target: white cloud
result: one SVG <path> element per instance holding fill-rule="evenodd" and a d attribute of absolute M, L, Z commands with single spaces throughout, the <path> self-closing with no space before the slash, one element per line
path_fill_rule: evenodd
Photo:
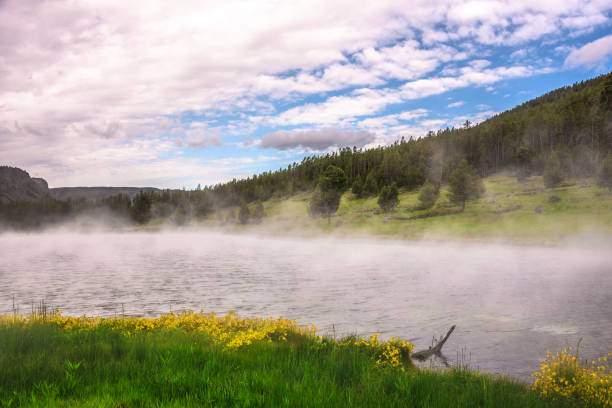
<path fill-rule="evenodd" d="M 374 134 L 364 130 L 356 131 L 333 128 L 328 128 L 324 129 L 302 129 L 287 131 L 278 131 L 267 135 L 261 139 L 260 148 L 272 148 L 280 150 L 286 150 L 298 148 L 304 148 L 313 151 L 323 151 L 333 147 L 357 146 L 361 147 L 374 141 Z"/>
<path fill-rule="evenodd" d="M 380 130 L 392 126 L 398 125 L 402 121 L 411 121 L 420 117 L 427 116 L 429 111 L 426 109 L 421 108 L 407 111 L 396 114 L 374 117 L 369 117 L 358 122 L 359 127 Z"/>
<path fill-rule="evenodd" d="M 597 25 L 606 23 L 608 19 L 602 12 L 598 12 L 588 15 L 584 15 L 572 16 L 566 17 L 561 20 L 563 26 L 570 29 L 580 29 L 591 28 L 597 26 Z"/>
<path fill-rule="evenodd" d="M 578 49 L 571 52 L 565 60 L 565 67 L 590 66 L 594 66 L 604 61 L 612 52 L 612 35 L 608 35 L 587 44 Z"/>
<path fill-rule="evenodd" d="M 111 155 L 121 157 L 137 174 L 136 163 L 162 159 L 177 152 L 177 137 L 180 145 L 201 148 L 219 145 L 230 135 L 249 135 L 261 124 L 331 126 L 350 125 L 366 117 L 371 118 L 391 105 L 468 86 L 485 86 L 502 80 L 544 72 L 541 68 L 525 65 L 492 68 L 486 52 L 486 44 L 520 47 L 542 38 L 583 32 L 609 23 L 610 3 L 605 1 L 461 0 L 413 0 L 408 8 L 403 0 L 383 0 L 358 4 L 349 0 L 293 2 L 227 0 L 222 2 L 132 0 L 129 5 L 91 0 L 78 1 L 0 0 L 0 122 L 8 131 L 2 134 L 2 153 L 24 167 L 63 169 L 66 174 L 86 174 L 85 168 L 124 168 Z M 609 54 L 609 35 L 569 54 L 565 66 L 596 64 Z M 200 128 L 180 125 L 177 118 L 196 116 L 219 118 L 225 115 L 240 116 L 229 124 L 220 122 Z M 387 118 L 389 126 L 403 127 L 401 116 Z M 316 95 L 317 102 L 326 96 L 333 95 L 320 103 L 305 103 L 304 95 Z M 131 180 L 125 172 L 122 180 Z"/>
<path fill-rule="evenodd" d="M 555 47 L 554 50 L 556 54 L 568 54 L 576 49 L 575 47 L 567 45 L 562 45 Z"/>
<path fill-rule="evenodd" d="M 424 116 L 428 116 L 427 115 L 429 111 L 428 110 L 423 108 L 418 108 L 420 109 L 416 109 L 408 111 L 401 112 L 398 116 L 400 119 L 408 121 L 414 119 Z"/>
<path fill-rule="evenodd" d="M 463 101 L 459 101 L 455 102 L 450 104 L 449 103 L 447 107 L 452 108 L 459 107 L 465 104 L 465 102 Z"/>
<path fill-rule="evenodd" d="M 273 118 L 268 119 L 270 123 L 277 125 L 322 124 L 336 124 L 341 123 L 347 119 L 351 120 L 357 116 L 372 115 L 386 108 L 389 104 L 402 102 L 400 94 L 392 89 L 376 90 L 364 88 L 353 91 L 350 95 L 334 96 L 329 98 L 324 102 L 317 104 L 306 104 L 288 110 Z"/>
<path fill-rule="evenodd" d="M 512 60 L 522 59 L 526 57 L 528 54 L 528 50 L 524 48 L 521 48 L 511 53 L 510 58 Z"/>
<path fill-rule="evenodd" d="M 420 122 L 421 127 L 426 128 L 429 130 L 434 130 L 439 128 L 446 123 L 446 120 L 440 119 L 429 119 L 431 120 L 427 120 Z"/>
<path fill-rule="evenodd" d="M 487 60 L 483 59 L 477 59 L 469 62 L 469 65 L 473 68 L 477 70 L 481 70 L 491 65 L 491 62 Z"/>
<path fill-rule="evenodd" d="M 221 130 L 217 128 L 215 129 L 196 128 L 194 129 L 190 129 L 185 132 L 187 136 L 185 142 L 188 147 L 194 148 L 203 149 L 210 146 L 221 146 Z"/>
<path fill-rule="evenodd" d="M 311 103 L 292 108 L 273 117 L 260 117 L 253 120 L 273 125 L 297 125 L 308 124 L 321 125 L 352 126 L 353 121 L 362 116 L 371 116 L 384 110 L 390 105 L 434 95 L 441 94 L 451 90 L 474 85 L 479 86 L 488 85 L 506 79 L 529 76 L 538 73 L 549 72 L 548 68 L 537 68 L 517 65 L 516 66 L 491 68 L 480 70 L 470 66 L 458 69 L 458 76 L 434 77 L 407 82 L 398 89 L 394 88 L 373 89 L 363 88 L 354 91 L 350 94 L 330 97 L 326 101 L 319 103 Z"/>

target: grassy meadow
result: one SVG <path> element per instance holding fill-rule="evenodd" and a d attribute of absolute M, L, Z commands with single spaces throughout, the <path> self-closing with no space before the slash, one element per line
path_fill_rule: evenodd
<path fill-rule="evenodd" d="M 326 233 L 341 236 L 370 236 L 408 239 L 497 241 L 526 244 L 552 244 L 581 236 L 612 235 L 612 193 L 597 186 L 593 179 L 569 179 L 553 190 L 544 187 L 542 176 L 533 176 L 520 184 L 515 177 L 496 175 L 484 179 L 486 191 L 482 198 L 474 202 L 468 202 L 464 212 L 458 212 L 459 208 L 448 201 L 448 186 L 443 185 L 436 205 L 430 210 L 419 209 L 418 191 L 400 191 L 400 203 L 393 212 L 383 214 L 377 203 L 377 197 L 356 198 L 349 190 L 343 195 L 338 212 L 329 226 L 326 219 L 314 219 L 307 213 L 311 193 L 300 193 L 288 198 L 272 199 L 264 202 L 265 216 L 261 224 L 244 226 L 225 221 L 229 212 L 239 213 L 237 208 L 222 210 L 221 220 L 214 215 L 202 223 L 206 226 L 219 226 L 236 231 L 251 230 L 259 232 L 284 233 L 299 235 L 315 235 Z M 561 199 L 556 202 L 548 201 L 552 195 Z"/>
<path fill-rule="evenodd" d="M 610 407 L 610 401 L 584 398 L 574 393 L 563 395 L 558 391 L 560 382 L 548 371 L 543 371 L 541 382 L 548 392 L 512 380 L 472 372 L 464 368 L 435 371 L 416 369 L 411 361 L 412 344 L 398 339 L 379 341 L 375 335 L 368 339 L 349 337 L 339 340 L 317 336 L 314 328 L 298 326 L 295 322 L 282 319 L 243 319 L 234 315 L 224 316 L 192 312 L 151 318 L 118 317 L 114 318 L 65 317 L 60 314 L 0 317 L 0 407 L 188 407 L 225 406 L 258 407 L 265 406 L 306 407 L 553 407 Z M 609 365 L 606 373 L 597 373 L 597 380 L 610 381 Z M 592 382 L 606 399 L 612 393 Z"/>

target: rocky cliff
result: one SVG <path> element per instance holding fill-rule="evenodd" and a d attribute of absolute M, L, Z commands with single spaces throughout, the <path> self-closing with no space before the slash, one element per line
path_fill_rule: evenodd
<path fill-rule="evenodd" d="M 0 203 L 4 203 L 20 201 L 34 201 L 49 196 L 49 190 L 47 182 L 41 178 L 31 178 L 27 172 L 21 169 L 7 166 L 0 166 Z"/>

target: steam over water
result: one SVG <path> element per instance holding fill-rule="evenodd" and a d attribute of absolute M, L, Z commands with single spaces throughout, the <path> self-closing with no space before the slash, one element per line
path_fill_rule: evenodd
<path fill-rule="evenodd" d="M 30 313 L 32 303 L 43 301 L 67 314 L 111 316 L 122 313 L 122 303 L 126 314 L 153 316 L 183 309 L 203 309 L 223 314 L 232 311 L 245 316 L 281 316 L 298 320 L 303 325 L 317 325 L 322 333 L 341 335 L 355 333 L 364 336 L 377 332 L 383 337 L 398 336 L 412 341 L 418 350 L 431 344 L 432 335 L 440 336 L 454 323 L 457 328 L 443 349 L 451 365 L 463 351 L 465 362 L 484 371 L 505 374 L 528 380 L 548 349 L 554 350 L 573 345 L 583 336 L 581 352 L 586 358 L 601 355 L 612 349 L 612 249 L 523 247 L 410 243 L 382 241 L 278 239 L 193 232 L 107 233 L 0 234 L 0 313 L 12 313 L 12 296 L 21 313 Z"/>

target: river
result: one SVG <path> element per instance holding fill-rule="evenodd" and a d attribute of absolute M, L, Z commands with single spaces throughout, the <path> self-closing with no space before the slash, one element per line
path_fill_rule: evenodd
<path fill-rule="evenodd" d="M 397 336 L 412 341 L 418 349 L 424 348 L 455 324 L 457 328 L 443 349 L 450 365 L 459 363 L 491 373 L 500 373 L 527 381 L 548 349 L 555 350 L 575 345 L 582 336 L 581 354 L 589 358 L 604 354 L 612 349 L 612 250 L 606 247 L 553 247 L 404 242 L 381 240 L 273 238 L 250 235 L 233 235 L 196 231 L 145 233 L 102 232 L 85 234 L 65 232 L 29 234 L 0 233 L 0 313 L 13 313 L 13 300 L 21 313 L 30 313 L 32 303 L 43 302 L 61 309 L 64 314 L 111 316 L 122 313 L 149 316 L 187 309 L 211 311 L 222 314 L 232 311 L 244 316 L 280 316 L 297 320 L 300 324 L 318 326 L 321 334 L 340 336 L 351 333 L 363 336 L 378 332 L 382 338 Z"/>

